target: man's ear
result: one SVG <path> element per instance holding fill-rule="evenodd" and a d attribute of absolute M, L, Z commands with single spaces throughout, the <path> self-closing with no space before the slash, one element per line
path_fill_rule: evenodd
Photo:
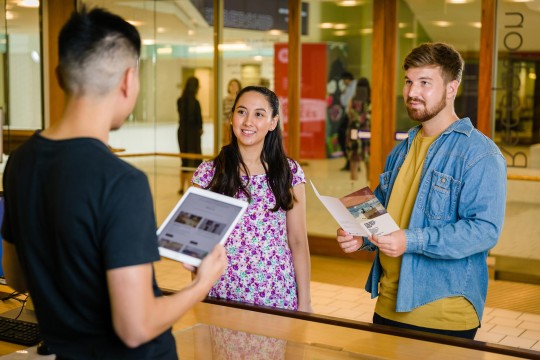
<path fill-rule="evenodd" d="M 455 98 L 457 95 L 458 90 L 460 82 L 456 80 L 452 80 L 446 85 L 447 89 L 447 97 L 451 98 Z"/>
<path fill-rule="evenodd" d="M 55 71 L 55 75 L 59 85 L 61 89 L 65 91 L 65 88 L 63 80 L 61 75 L 60 74 L 59 66 L 56 66 Z"/>
<path fill-rule="evenodd" d="M 136 68 L 131 67 L 127 68 L 123 75 L 121 79 L 120 86 L 120 90 L 125 97 L 129 97 L 133 91 L 136 91 L 135 84 L 136 79 L 134 78 L 138 75 L 135 69 Z"/>

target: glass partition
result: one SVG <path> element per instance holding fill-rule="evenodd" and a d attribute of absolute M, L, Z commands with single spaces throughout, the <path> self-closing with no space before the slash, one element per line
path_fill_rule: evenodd
<path fill-rule="evenodd" d="M 430 2 L 430 6 L 426 6 L 425 1 L 417 0 L 399 0 L 398 5 L 398 39 L 396 92 L 397 96 L 396 123 L 396 131 L 405 131 L 417 124 L 408 118 L 402 96 L 403 78 L 402 61 L 411 49 L 423 42 L 445 42 L 453 45 L 462 55 L 465 61 L 464 74 L 458 95 L 455 101 L 456 114 L 461 117 L 469 117 L 474 124 L 476 124 L 477 111 L 478 87 L 478 64 L 480 45 L 481 11 L 481 1 L 436 0 Z"/>
<path fill-rule="evenodd" d="M 497 6 L 495 74 L 492 98 L 493 106 L 493 131 L 495 140 L 507 158 L 508 172 L 512 177 L 508 182 L 507 213 L 502 234 L 498 244 L 491 252 L 496 258 L 496 268 L 497 278 L 505 280 L 540 283 L 540 257 L 537 246 L 540 231 L 536 221 L 540 212 L 540 181 L 519 181 L 521 175 L 536 178 L 540 177 L 540 81 L 538 77 L 540 73 L 540 44 L 536 37 L 540 28 L 540 24 L 537 20 L 540 13 L 540 6 L 539 2 L 498 1 Z"/>
<path fill-rule="evenodd" d="M 43 128 L 43 117 L 42 100 L 43 92 L 42 81 L 40 24 L 39 15 L 39 1 L 28 2 L 2 1 L 0 13 L 0 121 L 2 121 L 2 156 L 7 155 L 22 141 L 24 141 L 34 130 Z M 5 164 L 5 158 L 0 161 Z"/>
<path fill-rule="evenodd" d="M 214 113 L 214 88 L 213 16 L 212 1 L 102 1 L 84 1 L 84 4 L 103 6 L 131 21 L 140 31 L 144 42 L 140 68 L 141 92 L 135 109 L 127 123 L 110 137 L 110 145 L 123 157 L 145 171 L 149 177 L 155 202 L 157 220 L 160 224 L 180 197 L 178 190 L 180 185 L 181 165 L 177 140 L 178 117 L 176 102 L 188 77 L 193 75 L 199 79 L 200 87 L 198 95 L 202 110 L 204 129 L 201 141 L 203 156 L 214 156 L 215 120 L 223 126 L 223 113 Z M 364 76 L 371 82 L 373 1 L 367 0 L 344 1 L 308 0 L 303 8 L 302 54 L 302 92 L 314 85 L 315 92 L 302 94 L 301 107 L 301 164 L 309 180 L 313 180 L 322 195 L 341 196 L 368 184 L 365 175 L 367 169 L 361 168 L 359 180 L 352 180 L 348 171 L 339 171 L 345 162 L 338 138 L 340 114 L 344 110 L 338 99 L 347 87 L 340 76 L 346 70 L 356 79 Z M 415 124 L 408 120 L 401 96 L 402 78 L 401 61 L 411 48 L 424 41 L 442 41 L 452 43 L 464 56 L 467 66 L 455 109 L 460 116 L 468 116 L 475 121 L 476 113 L 481 1 L 432 1 L 398 0 L 398 41 L 396 94 L 398 98 L 396 125 L 397 131 L 405 131 Z M 286 70 L 286 49 L 288 37 L 286 28 L 267 13 L 274 10 L 286 18 L 287 1 L 278 1 L 272 9 L 254 9 L 249 2 L 224 1 L 223 60 L 221 98 L 226 98 L 229 80 L 238 78 L 242 85 L 264 84 L 277 92 L 282 102 L 284 121 L 287 115 Z M 306 189 L 308 208 L 307 220 L 309 234 L 331 238 L 335 236 L 337 225 L 317 199 L 308 185 Z M 537 71 L 530 58 L 516 57 L 505 53 L 504 58 L 519 59 L 519 72 L 510 76 L 506 71 L 504 79 L 522 79 L 525 87 L 519 91 L 520 100 L 532 111 L 533 79 Z M 498 96 L 503 104 L 517 95 Z M 524 128 L 533 130 L 535 122 L 531 119 Z M 513 122 L 499 121 L 503 129 Z M 362 288 L 364 279 L 359 279 L 358 289 Z M 498 138 L 504 134 L 498 130 Z"/>

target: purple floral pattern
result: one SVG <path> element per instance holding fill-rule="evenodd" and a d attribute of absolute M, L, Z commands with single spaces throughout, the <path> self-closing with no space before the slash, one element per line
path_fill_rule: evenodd
<path fill-rule="evenodd" d="M 298 310 L 297 289 L 291 251 L 288 244 L 286 222 L 286 211 L 280 209 L 276 212 L 271 211 L 275 204 L 275 197 L 267 181 L 267 176 L 263 175 L 243 176 L 244 181 L 249 181 L 249 189 L 252 199 L 243 217 L 232 232 L 225 244 L 228 260 L 228 265 L 224 273 L 210 291 L 209 296 L 218 298 L 286 309 Z M 209 161 L 201 164 L 194 174 L 192 182 L 203 188 L 207 187 L 214 175 L 213 162 Z M 292 186 L 305 182 L 305 174 L 297 162 L 288 160 L 293 174 Z M 235 197 L 247 201 L 245 194 L 238 192 Z"/>

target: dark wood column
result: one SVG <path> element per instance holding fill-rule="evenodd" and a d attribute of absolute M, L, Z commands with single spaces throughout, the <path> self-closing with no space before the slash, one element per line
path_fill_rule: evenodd
<path fill-rule="evenodd" d="M 44 112 L 45 126 L 53 124 L 60 119 L 64 108 L 64 95 L 56 79 L 55 70 L 58 64 L 58 36 L 61 29 L 64 24 L 69 18 L 71 14 L 76 8 L 76 0 L 50 0 L 46 1 L 42 1 L 42 18 L 43 30 L 42 28 L 43 53 L 42 57 L 44 60 L 43 64 L 44 92 L 45 114 Z"/>
<path fill-rule="evenodd" d="M 288 11 L 289 9 L 288 20 L 289 39 L 288 46 L 288 136 L 288 155 L 295 159 L 299 159 L 300 153 L 300 103 L 301 69 L 301 0 L 290 0 L 288 3 Z"/>
<path fill-rule="evenodd" d="M 496 0 L 482 0 L 481 26 L 480 41 L 479 74 L 478 83 L 478 119 L 477 128 L 487 136 L 492 138 L 492 91 L 494 79 L 493 80 L 494 58 L 496 55 L 494 52 L 495 47 L 496 19 Z"/>
<path fill-rule="evenodd" d="M 371 135 L 370 174 L 369 179 L 371 189 L 379 184 L 379 174 L 383 171 L 386 158 L 394 145 L 396 102 L 395 86 L 396 82 L 397 23 L 397 0 L 381 0 L 373 2 L 373 35 L 372 60 L 371 129 Z"/>

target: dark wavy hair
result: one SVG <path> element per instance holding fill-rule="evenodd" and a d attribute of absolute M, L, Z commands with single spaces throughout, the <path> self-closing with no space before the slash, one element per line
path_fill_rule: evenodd
<path fill-rule="evenodd" d="M 283 139 L 278 117 L 278 123 L 273 131 L 269 131 L 265 137 L 260 159 L 264 167 L 269 185 L 276 199 L 276 203 L 272 211 L 293 209 L 295 199 L 292 189 L 292 181 L 293 175 L 283 145 Z M 242 182 L 241 171 L 250 176 L 248 169 L 241 156 L 238 145 L 238 140 L 233 131 L 231 131 L 232 136 L 231 143 L 223 147 L 213 162 L 216 173 L 206 189 L 232 197 L 239 191 L 243 192 L 251 202 L 251 194 L 249 190 L 249 182 Z M 241 89 L 237 95 L 232 109 L 234 114 L 239 97 L 248 92 L 256 92 L 264 95 L 272 109 L 272 117 L 279 116 L 279 100 L 274 92 L 265 87 L 257 86 L 248 86 Z"/>

